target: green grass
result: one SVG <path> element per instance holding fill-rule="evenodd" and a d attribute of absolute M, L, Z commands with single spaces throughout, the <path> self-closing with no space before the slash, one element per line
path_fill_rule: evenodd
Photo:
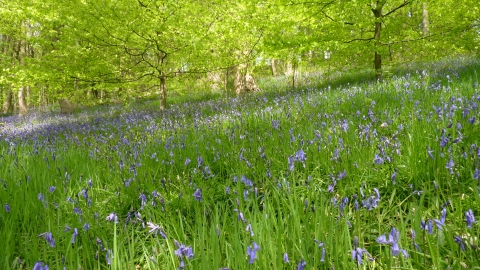
<path fill-rule="evenodd" d="M 9 205 L 10 211 L 0 210 L 0 239 L 6 239 L 0 249 L 2 269 L 32 269 L 36 261 L 43 261 L 52 269 L 144 269 L 177 269 L 180 264 L 176 243 L 192 248 L 193 258 L 183 258 L 186 269 L 295 269 L 302 260 L 306 262 L 306 269 L 444 269 L 479 268 L 480 226 L 477 221 L 468 229 L 464 214 L 470 209 L 478 216 L 480 212 L 479 180 L 475 178 L 480 168 L 479 88 L 474 62 L 467 66 L 457 65 L 444 72 L 431 68 L 428 76 L 413 72 L 409 75 L 393 77 L 381 84 L 358 81 L 319 86 L 305 85 L 293 91 L 270 90 L 234 98 L 222 97 L 175 103 L 165 112 L 156 112 L 155 101 L 133 104 L 127 108 L 107 107 L 67 116 L 48 114 L 31 115 L 26 118 L 6 118 L 0 136 L 0 203 Z M 389 246 L 376 241 L 381 234 L 388 236 L 393 226 L 399 231 L 398 245 L 410 255 L 393 256 Z M 358 247 L 366 250 L 361 266 L 351 259 L 355 236 L 359 239 Z M 249 264 L 247 249 L 255 242 L 260 246 L 253 264 Z M 55 248 L 38 234 L 51 232 L 55 240 Z M 433 220 L 439 220 L 444 207 L 448 213 L 441 230 Z M 433 233 L 421 229 L 422 221 L 433 221 Z M 166 236 L 149 231 L 148 222 L 155 223 Z M 110 213 L 116 213 L 119 223 L 105 220 Z M 461 249 L 454 236 L 462 237 L 466 250 Z M 196 200 L 193 193 L 201 188 L 202 202 Z M 72 243 L 73 227 L 79 229 L 76 241 Z M 445 146 L 439 145 L 442 138 L 450 138 Z M 148 199 L 142 206 L 141 193 Z M 284 253 L 288 254 L 290 263 L 284 261 Z M 45 201 L 38 200 L 41 192 Z M 238 219 L 241 212 L 245 221 Z M 412 228 L 417 236 L 412 238 Z"/>

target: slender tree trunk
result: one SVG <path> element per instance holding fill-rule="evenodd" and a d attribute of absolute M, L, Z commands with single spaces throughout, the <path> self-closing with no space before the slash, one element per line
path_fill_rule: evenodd
<path fill-rule="evenodd" d="M 7 91 L 3 105 L 3 113 L 5 114 L 9 114 L 13 112 L 13 94 L 11 89 L 9 88 Z"/>
<path fill-rule="evenodd" d="M 427 36 L 429 33 L 429 26 L 428 11 L 428 7 L 427 2 L 423 2 L 422 5 L 422 32 L 423 36 Z"/>
<path fill-rule="evenodd" d="M 21 87 L 18 92 L 18 96 L 19 114 L 21 115 L 25 115 L 28 111 L 28 109 L 25 96 L 26 88 L 27 87 Z"/>
<path fill-rule="evenodd" d="M 375 77 L 376 81 L 380 82 L 383 80 L 382 67 L 382 57 L 379 51 L 380 42 L 382 26 L 382 20 L 383 16 L 382 13 L 382 9 L 384 4 L 379 1 L 377 1 L 377 5 L 375 9 L 371 9 L 374 14 L 375 18 L 375 30 L 374 34 L 375 48 L 374 63 L 375 73 Z"/>
<path fill-rule="evenodd" d="M 166 81 L 166 77 L 162 75 L 160 78 L 160 110 L 163 111 L 166 109 L 167 105 L 167 96 Z"/>
<path fill-rule="evenodd" d="M 296 85 L 296 70 L 297 66 L 295 62 L 294 62 L 292 66 L 293 71 L 292 74 L 292 89 L 295 89 Z"/>
<path fill-rule="evenodd" d="M 27 91 L 26 86 L 22 86 L 18 91 L 18 96 L 19 114 L 21 115 L 25 115 L 28 111 L 28 109 L 26 99 L 26 93 Z M 26 42 L 23 38 L 20 42 L 19 47 L 19 51 L 18 55 L 19 65 L 21 66 L 25 66 L 26 48 Z M 24 26 L 24 23 L 21 23 L 22 27 Z"/>
<path fill-rule="evenodd" d="M 277 72 L 276 61 L 275 59 L 271 59 L 271 68 L 272 76 L 275 76 L 273 77 L 277 76 Z"/>

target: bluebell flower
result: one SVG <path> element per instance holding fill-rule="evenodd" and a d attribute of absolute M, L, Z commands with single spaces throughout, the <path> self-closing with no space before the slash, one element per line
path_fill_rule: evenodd
<path fill-rule="evenodd" d="M 248 233 L 249 231 L 252 238 L 254 235 L 253 229 L 251 224 L 248 224 L 246 227 L 246 230 Z"/>
<path fill-rule="evenodd" d="M 322 253 L 321 257 L 320 262 L 324 262 L 325 260 L 325 256 L 326 252 L 325 248 L 322 248 Z"/>
<path fill-rule="evenodd" d="M 397 172 L 395 169 L 392 175 L 391 174 L 391 179 L 394 186 L 396 184 Z"/>
<path fill-rule="evenodd" d="M 5 210 L 8 214 L 9 213 L 11 209 L 8 203 L 5 203 Z"/>
<path fill-rule="evenodd" d="M 301 149 L 297 151 L 295 155 L 295 159 L 296 161 L 305 162 L 306 160 L 306 155 L 304 151 L 302 150 L 304 149 Z"/>
<path fill-rule="evenodd" d="M 83 213 L 81 209 L 77 207 L 74 207 L 73 212 L 74 210 L 74 213 L 78 215 L 82 215 Z"/>
<path fill-rule="evenodd" d="M 285 263 L 289 263 L 290 261 L 289 260 L 288 253 L 285 252 L 283 255 L 283 259 Z"/>
<path fill-rule="evenodd" d="M 84 223 L 83 228 L 84 231 L 86 231 L 90 230 L 90 225 L 88 223 Z"/>
<path fill-rule="evenodd" d="M 107 221 L 109 221 L 113 222 L 118 223 L 118 215 L 114 212 L 110 213 L 106 218 Z"/>
<path fill-rule="evenodd" d="M 475 116 L 472 116 L 472 117 L 468 119 L 468 121 L 470 124 L 474 124 L 476 119 Z"/>
<path fill-rule="evenodd" d="M 279 129 L 280 121 L 276 120 L 272 120 L 272 125 L 274 129 L 278 130 Z"/>
<path fill-rule="evenodd" d="M 111 265 L 111 257 L 112 259 L 114 257 L 113 253 L 111 249 L 107 249 L 106 252 L 106 256 L 107 264 L 110 265 Z"/>
<path fill-rule="evenodd" d="M 49 192 L 53 193 L 56 189 L 56 187 L 54 186 L 50 186 L 49 188 Z"/>
<path fill-rule="evenodd" d="M 316 243 L 317 243 L 318 247 L 320 248 L 324 246 L 324 242 L 320 242 L 320 241 L 316 239 L 312 240 Z"/>
<path fill-rule="evenodd" d="M 414 245 L 414 247 L 419 251 L 417 252 L 421 252 L 421 248 L 419 246 L 416 242 L 415 240 L 416 236 L 416 231 L 413 229 L 411 229 L 411 235 Z"/>
<path fill-rule="evenodd" d="M 253 187 L 253 182 L 249 179 L 243 175 L 241 177 L 241 181 L 248 187 Z"/>
<path fill-rule="evenodd" d="M 54 240 L 53 236 L 51 232 L 47 232 L 43 233 L 37 236 L 40 237 L 44 238 L 51 247 L 55 247 L 55 238 Z"/>
<path fill-rule="evenodd" d="M 400 247 L 398 243 L 399 237 L 399 233 L 394 226 L 392 229 L 387 239 L 386 235 L 382 235 L 380 236 L 376 239 L 377 243 L 390 245 L 393 257 L 394 256 L 396 256 L 400 254 L 400 252 L 404 254 L 405 257 L 409 257 L 408 253 L 404 249 L 400 249 Z"/>
<path fill-rule="evenodd" d="M 374 164 L 379 165 L 385 164 L 384 163 L 384 159 L 377 154 L 375 154 L 374 159 Z"/>
<path fill-rule="evenodd" d="M 145 194 L 144 193 L 140 193 L 139 198 L 141 202 L 141 208 L 139 209 L 143 209 L 146 205 L 147 201 L 147 198 Z"/>
<path fill-rule="evenodd" d="M 257 253 L 260 249 L 260 246 L 255 242 L 253 242 L 251 246 L 250 244 L 247 248 L 247 255 L 249 258 L 249 263 L 252 264 L 254 263 L 254 261 L 257 257 Z"/>
<path fill-rule="evenodd" d="M 176 240 L 174 240 L 174 242 L 177 247 L 177 250 L 173 253 L 177 256 L 182 259 L 185 257 L 185 258 L 192 259 L 194 255 L 192 248 L 192 247 L 181 244 Z"/>
<path fill-rule="evenodd" d="M 463 239 L 462 238 L 458 236 L 454 236 L 454 241 L 459 244 L 460 248 L 463 250 L 461 251 L 465 251 L 465 246 L 463 242 Z"/>
<path fill-rule="evenodd" d="M 74 227 L 71 241 L 72 244 L 74 244 L 78 235 L 78 230 L 79 229 L 75 228 Z"/>
<path fill-rule="evenodd" d="M 445 221 L 447 212 L 446 208 L 443 208 L 441 212 L 441 215 L 439 220 L 435 219 L 434 220 L 434 221 L 436 224 L 438 228 L 438 229 L 442 230 L 444 225 L 445 225 Z"/>
<path fill-rule="evenodd" d="M 288 166 L 290 171 L 293 171 L 294 169 L 295 164 L 294 163 L 294 157 L 290 156 L 288 158 Z"/>
<path fill-rule="evenodd" d="M 354 248 L 352 251 L 352 257 L 353 261 L 356 261 L 358 265 L 361 265 L 362 263 L 363 254 L 366 254 L 369 258 L 369 260 L 373 260 L 373 257 L 369 254 L 367 250 L 363 249 L 358 246 L 358 239 L 355 235 L 353 242 L 354 240 Z"/>
<path fill-rule="evenodd" d="M 297 270 L 304 270 L 306 266 L 307 263 L 303 260 L 301 260 L 298 265 L 297 268 Z"/>
<path fill-rule="evenodd" d="M 455 165 L 455 164 L 452 158 L 450 158 L 450 159 L 447 163 L 445 167 L 446 168 L 450 171 L 450 175 L 451 174 L 455 173 L 453 171 L 453 169 Z"/>
<path fill-rule="evenodd" d="M 466 212 L 465 213 L 466 220 L 467 226 L 467 228 L 472 228 L 472 224 L 475 223 L 475 219 L 472 209 L 470 209 Z"/>
<path fill-rule="evenodd" d="M 193 195 L 197 201 L 202 202 L 202 192 L 200 188 L 196 189 L 196 190 Z"/>
<path fill-rule="evenodd" d="M 185 163 L 185 166 L 188 166 L 191 161 L 187 156 Z"/>
<path fill-rule="evenodd" d="M 48 265 L 41 262 L 36 262 L 33 268 L 33 270 L 49 270 L 49 269 Z"/>

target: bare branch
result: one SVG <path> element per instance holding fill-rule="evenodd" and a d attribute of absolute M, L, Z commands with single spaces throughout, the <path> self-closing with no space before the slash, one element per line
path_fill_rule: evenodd
<path fill-rule="evenodd" d="M 401 8 L 406 6 L 410 4 L 412 2 L 408 1 L 404 1 L 404 3 L 403 3 L 390 11 L 383 15 L 383 17 L 386 17 L 393 13 Z"/>
<path fill-rule="evenodd" d="M 374 37 L 370 37 L 372 38 L 357 38 L 347 41 L 342 42 L 345 43 L 351 43 L 357 41 L 367 41 L 367 43 L 374 39 Z"/>

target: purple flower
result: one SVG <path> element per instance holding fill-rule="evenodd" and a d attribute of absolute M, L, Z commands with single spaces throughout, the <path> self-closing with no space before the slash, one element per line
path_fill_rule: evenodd
<path fill-rule="evenodd" d="M 90 225 L 87 223 L 86 222 L 83 226 L 83 230 L 86 231 L 88 231 L 90 229 Z"/>
<path fill-rule="evenodd" d="M 53 237 L 51 232 L 47 232 L 43 233 L 37 236 L 40 237 L 44 238 L 51 247 L 55 247 L 55 239 Z"/>
<path fill-rule="evenodd" d="M 33 270 L 49 270 L 49 269 L 48 265 L 47 265 L 42 262 L 36 262 L 33 268 Z"/>
<path fill-rule="evenodd" d="M 283 259 L 285 263 L 289 263 L 290 262 L 289 259 L 288 254 L 285 252 L 283 255 Z"/>
<path fill-rule="evenodd" d="M 446 168 L 450 171 L 450 175 L 451 174 L 455 173 L 453 171 L 453 167 L 454 169 L 455 164 L 452 158 L 450 158 L 449 163 L 448 161 L 445 167 Z"/>
<path fill-rule="evenodd" d="M 49 188 L 49 192 L 53 193 L 56 189 L 56 187 L 54 186 L 50 186 Z"/>
<path fill-rule="evenodd" d="M 118 215 L 114 212 L 110 213 L 106 218 L 107 221 L 109 221 L 113 222 L 118 223 Z"/>
<path fill-rule="evenodd" d="M 76 207 L 73 209 L 73 210 L 75 214 L 80 215 L 82 215 L 82 210 L 80 208 Z"/>
<path fill-rule="evenodd" d="M 395 229 L 397 228 L 393 227 L 387 239 L 386 235 L 382 235 L 377 238 L 377 243 L 391 245 L 391 249 L 392 253 L 393 256 L 397 256 L 401 252 L 403 253 L 405 257 L 409 256 L 405 249 L 400 249 L 398 242 L 399 236 L 399 232 Z"/>
<path fill-rule="evenodd" d="M 253 182 L 249 179 L 243 175 L 241 176 L 241 180 L 246 186 L 250 187 L 253 187 Z"/>
<path fill-rule="evenodd" d="M 441 215 L 440 220 L 434 219 L 434 221 L 436 224 L 438 228 L 438 229 L 442 230 L 444 225 L 445 225 L 445 221 L 447 212 L 446 208 L 443 208 L 441 212 Z"/>
<path fill-rule="evenodd" d="M 322 248 L 322 253 L 320 262 L 324 262 L 325 260 L 325 256 L 326 252 L 325 248 Z"/>
<path fill-rule="evenodd" d="M 247 256 L 249 256 L 249 264 L 253 264 L 257 256 L 257 252 L 260 250 L 260 246 L 255 242 L 253 242 L 251 246 L 250 244 L 247 248 Z"/>
<path fill-rule="evenodd" d="M 145 194 L 144 193 L 140 193 L 139 198 L 141 201 L 141 209 L 143 209 L 146 205 L 147 202 L 147 198 Z"/>
<path fill-rule="evenodd" d="M 306 155 L 304 151 L 302 150 L 304 149 L 301 149 L 296 152 L 295 157 L 296 161 L 305 162 L 306 160 Z"/>
<path fill-rule="evenodd" d="M 165 239 L 167 238 L 166 234 L 164 232 L 161 226 L 158 225 L 151 222 L 147 222 L 147 226 L 150 228 L 149 233 L 155 234 L 153 235 L 159 234 Z"/>
<path fill-rule="evenodd" d="M 10 208 L 9 204 L 7 203 L 5 203 L 5 210 L 8 214 L 9 213 L 11 209 Z"/>
<path fill-rule="evenodd" d="M 174 240 L 175 245 L 177 246 L 177 250 L 173 253 L 177 256 L 183 261 L 183 259 L 184 257 L 189 259 L 193 258 L 194 254 L 192 248 L 192 247 L 181 244 L 176 240 Z"/>
<path fill-rule="evenodd" d="M 385 164 L 384 163 L 384 159 L 378 155 L 376 153 L 374 159 L 374 164 L 379 165 Z"/>
<path fill-rule="evenodd" d="M 358 239 L 355 235 L 353 242 L 354 240 L 354 248 L 352 251 L 352 259 L 358 263 L 358 265 L 361 265 L 362 263 L 362 258 L 364 253 L 367 254 L 370 260 L 373 260 L 372 256 L 369 254 L 367 250 L 363 249 L 358 247 Z"/>
<path fill-rule="evenodd" d="M 74 227 L 71 241 L 72 244 L 74 244 L 78 235 L 78 230 L 79 229 L 75 228 Z"/>
<path fill-rule="evenodd" d="M 114 256 L 111 249 L 107 249 L 109 250 L 106 250 L 106 256 L 107 264 L 110 265 L 111 263 L 111 258 L 115 257 Z"/>
<path fill-rule="evenodd" d="M 472 225 L 475 221 L 475 219 L 472 209 L 470 209 L 466 212 L 465 213 L 466 220 L 467 226 L 467 228 L 472 228 Z"/>
<path fill-rule="evenodd" d="M 196 189 L 196 190 L 193 195 L 197 201 L 202 202 L 202 193 L 200 188 Z"/>
<path fill-rule="evenodd" d="M 248 233 L 249 231 L 252 238 L 254 235 L 253 229 L 251 225 L 252 224 L 248 224 L 246 227 L 246 230 Z"/>
<path fill-rule="evenodd" d="M 307 263 L 303 260 L 301 260 L 298 265 L 297 268 L 297 270 L 304 270 Z"/>
<path fill-rule="evenodd" d="M 454 236 L 454 241 L 459 244 L 460 248 L 464 251 L 465 251 L 465 247 L 463 241 L 463 239 L 462 238 L 458 236 Z"/>

